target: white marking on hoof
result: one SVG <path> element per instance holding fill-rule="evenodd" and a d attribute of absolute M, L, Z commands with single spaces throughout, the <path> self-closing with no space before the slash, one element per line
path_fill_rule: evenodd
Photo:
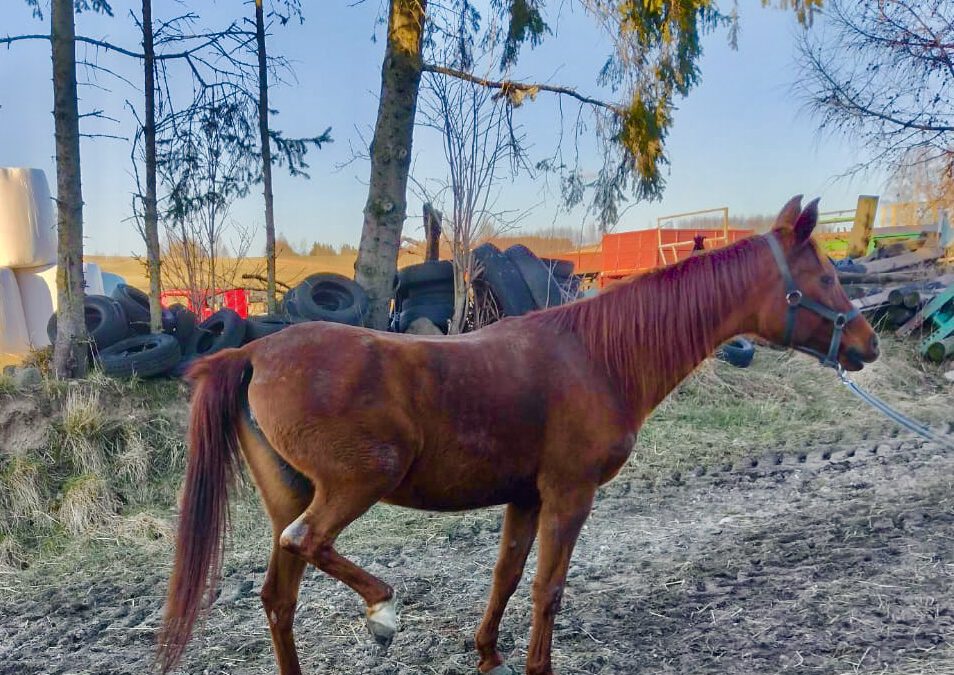
<path fill-rule="evenodd" d="M 376 641 L 383 646 L 387 647 L 390 643 L 398 629 L 398 618 L 394 606 L 393 598 L 389 600 L 377 603 L 367 608 L 367 625 L 370 632 Z"/>

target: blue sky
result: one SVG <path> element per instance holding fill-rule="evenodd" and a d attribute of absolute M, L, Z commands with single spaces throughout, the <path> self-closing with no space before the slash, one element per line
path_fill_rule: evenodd
<path fill-rule="evenodd" d="M 859 193 L 879 194 L 885 186 L 878 172 L 853 180 L 836 179 L 864 156 L 841 139 L 821 135 L 792 88 L 797 75 L 795 39 L 800 29 L 790 12 L 760 9 L 754 0 L 741 2 L 742 32 L 738 51 L 729 50 L 724 31 L 707 37 L 701 66 L 703 83 L 679 103 L 668 147 L 671 162 L 666 193 L 661 202 L 637 204 L 628 209 L 616 230 L 644 228 L 661 215 L 724 205 L 737 215 L 773 213 L 792 195 L 821 196 L 823 211 L 852 207 Z M 275 184 L 277 229 L 295 244 L 301 240 L 356 244 L 360 236 L 369 169 L 366 161 L 347 162 L 373 131 L 383 50 L 382 27 L 376 23 L 381 2 L 324 1 L 321 15 L 305 2 L 306 22 L 275 28 L 268 45 L 294 62 L 296 80 L 273 89 L 270 102 L 281 112 L 272 122 L 288 136 L 317 134 L 330 125 L 335 143 L 309 155 L 311 179 L 290 178 L 279 170 Z M 48 43 L 19 43 L 0 53 L 0 166 L 30 166 L 44 169 L 55 188 L 51 72 Z M 128 141 L 83 138 L 82 147 L 85 226 L 88 252 L 127 255 L 145 250 L 129 219 L 132 184 Z M 609 49 L 589 18 L 565 3 L 560 17 L 548 17 L 556 34 L 535 51 L 525 51 L 513 76 L 572 85 L 584 92 L 610 96 L 595 85 L 595 76 Z M 521 224 L 526 231 L 558 226 L 586 229 L 592 220 L 582 208 L 569 213 L 559 212 L 556 196 L 524 176 L 502 187 L 499 202 L 509 208 L 534 210 Z M 134 126 L 124 100 L 139 101 L 140 91 L 99 75 L 94 86 L 81 87 L 81 112 L 100 108 L 121 123 L 88 122 L 83 130 L 130 136 Z M 555 98 L 542 95 L 514 114 L 527 131 L 534 158 L 549 154 L 555 142 L 559 108 Z M 114 0 L 114 18 L 85 14 L 78 16 L 77 32 L 136 48 L 139 42 L 127 11 L 140 3 Z M 414 170 L 419 179 L 440 178 L 445 172 L 439 138 L 424 128 L 415 134 Z M 0 34 L 39 33 L 48 26 L 34 19 L 23 0 L 4 0 L 0 16 Z M 263 249 L 263 206 L 259 189 L 233 207 L 231 218 L 256 232 L 253 252 Z M 100 60 L 137 83 L 141 80 L 140 64 L 107 55 Z M 206 22 L 222 24 L 240 3 L 209 2 Z M 405 234 L 420 235 L 420 202 L 411 195 Z M 157 0 L 155 14 L 182 9 L 179 3 Z M 584 141 L 585 159 L 594 156 Z"/>

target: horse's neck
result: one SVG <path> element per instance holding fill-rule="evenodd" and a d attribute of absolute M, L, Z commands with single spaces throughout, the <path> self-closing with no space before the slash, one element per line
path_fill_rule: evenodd
<path fill-rule="evenodd" d="M 754 306 L 768 279 L 765 271 L 769 266 L 767 248 L 755 239 L 718 251 L 691 258 L 679 264 L 622 284 L 602 294 L 574 312 L 569 306 L 564 327 L 576 332 L 596 364 L 606 369 L 619 390 L 626 409 L 633 411 L 637 425 L 688 375 L 723 342 L 736 334 L 753 331 Z"/>

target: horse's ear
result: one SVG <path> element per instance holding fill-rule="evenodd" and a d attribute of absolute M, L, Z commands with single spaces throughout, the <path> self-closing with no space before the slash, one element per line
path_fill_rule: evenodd
<path fill-rule="evenodd" d="M 809 203 L 799 215 L 794 225 L 795 240 L 796 244 L 801 244 L 808 241 L 818 221 L 818 209 L 819 197 Z"/>
<path fill-rule="evenodd" d="M 782 208 L 775 222 L 774 229 L 780 230 L 783 229 L 792 229 L 801 211 L 800 203 L 803 195 L 796 195 L 789 200 Z"/>

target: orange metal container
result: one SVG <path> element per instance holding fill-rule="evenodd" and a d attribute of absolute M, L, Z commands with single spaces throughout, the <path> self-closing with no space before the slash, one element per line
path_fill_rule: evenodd
<path fill-rule="evenodd" d="M 569 252 L 553 257 L 574 262 L 576 274 L 598 275 L 600 286 L 615 280 L 644 273 L 687 258 L 691 254 L 694 236 L 702 235 L 708 244 L 718 242 L 716 248 L 752 235 L 754 230 L 713 228 L 709 229 L 669 229 L 661 228 L 604 234 L 599 250 L 586 249 L 576 252 Z"/>

